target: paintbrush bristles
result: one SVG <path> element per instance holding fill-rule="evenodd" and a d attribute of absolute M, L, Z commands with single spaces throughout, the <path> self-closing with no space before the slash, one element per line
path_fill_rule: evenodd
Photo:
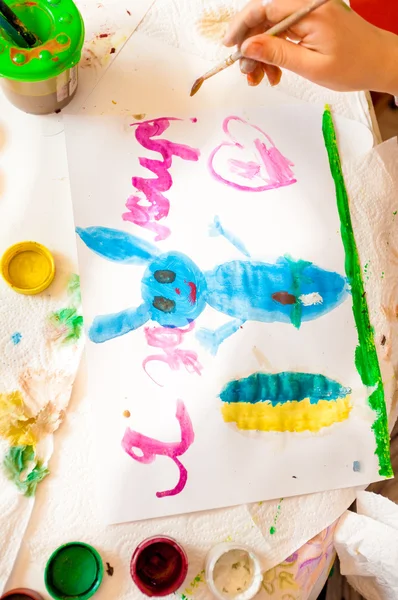
<path fill-rule="evenodd" d="M 308 5 L 303 7 L 299 10 L 284 19 L 279 23 L 275 25 L 265 32 L 267 35 L 276 36 L 283 33 L 306 16 L 321 6 L 327 3 L 330 0 L 312 0 Z M 201 87 L 204 81 L 215 75 L 233 64 L 243 57 L 241 51 L 237 51 L 229 56 L 220 64 L 206 73 L 201 77 L 195 81 L 194 85 L 192 86 L 190 96 L 193 96 Z"/>
<path fill-rule="evenodd" d="M 221 63 L 217 66 L 209 71 L 204 75 L 196 80 L 192 86 L 190 96 L 192 97 L 200 88 L 205 80 L 220 72 L 233 64 L 243 56 L 239 50 L 228 57 Z"/>
<path fill-rule="evenodd" d="M 191 97 L 195 95 L 198 92 L 204 81 L 203 77 L 201 77 L 195 81 L 191 89 L 190 96 Z"/>

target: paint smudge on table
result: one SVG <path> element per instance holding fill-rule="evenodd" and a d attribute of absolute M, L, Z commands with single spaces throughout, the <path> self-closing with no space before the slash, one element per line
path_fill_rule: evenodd
<path fill-rule="evenodd" d="M 81 304 L 80 280 L 78 275 L 72 274 L 68 282 L 67 289 L 67 293 L 69 306 L 61 309 L 50 314 L 48 318 L 48 322 L 46 330 L 46 334 L 49 340 L 53 342 L 58 342 L 62 344 L 76 344 L 79 340 L 83 332 L 83 316 L 80 314 Z"/>
<path fill-rule="evenodd" d="M 205 583 L 205 570 L 203 569 L 195 576 L 184 591 L 182 595 L 181 596 L 181 600 L 188 600 L 189 596 L 190 596 L 194 595 L 196 591 L 199 587 L 201 584 Z"/>
<path fill-rule="evenodd" d="M 91 39 L 87 40 L 84 45 L 80 64 L 80 68 L 84 69 L 91 68 L 95 70 L 100 69 L 104 66 L 106 66 L 116 53 L 118 49 L 122 47 L 126 40 L 126 36 L 112 31 L 105 31 L 94 35 Z"/>
<path fill-rule="evenodd" d="M 23 335 L 19 332 L 14 332 L 11 336 L 11 340 L 13 344 L 13 345 L 17 345 L 21 342 L 22 336 Z"/>
<path fill-rule="evenodd" d="M 277 507 L 276 513 L 274 517 L 273 524 L 270 528 L 270 532 L 269 530 L 270 535 L 274 535 L 275 534 L 277 530 L 276 529 L 277 522 L 280 516 L 282 506 L 283 498 L 281 498 Z"/>

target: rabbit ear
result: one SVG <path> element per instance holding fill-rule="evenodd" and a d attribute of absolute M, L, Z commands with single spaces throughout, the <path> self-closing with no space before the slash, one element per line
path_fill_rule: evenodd
<path fill-rule="evenodd" d="M 89 331 L 89 338 L 96 343 L 101 343 L 123 335 L 144 325 L 150 319 L 149 308 L 144 304 L 136 308 L 127 309 L 118 313 L 109 315 L 97 316 L 94 320 Z"/>
<path fill-rule="evenodd" d="M 146 264 L 159 254 L 157 248 L 148 242 L 121 230 L 114 229 L 103 227 L 95 227 L 81 228 L 77 227 L 75 230 L 87 247 L 100 256 L 111 261 L 127 264 Z"/>

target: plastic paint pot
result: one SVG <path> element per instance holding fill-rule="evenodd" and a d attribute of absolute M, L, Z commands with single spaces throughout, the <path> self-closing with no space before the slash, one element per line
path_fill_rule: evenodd
<path fill-rule="evenodd" d="M 38 593 L 32 590 L 25 588 L 17 588 L 19 589 L 14 589 L 7 592 L 1 596 L 0 600 L 6 599 L 9 600 L 43 600 L 43 597 Z"/>
<path fill-rule="evenodd" d="M 131 561 L 130 571 L 134 582 L 141 592 L 148 596 L 162 597 L 176 592 L 183 583 L 186 577 L 188 568 L 188 559 L 184 549 L 173 538 L 162 536 L 155 536 L 145 540 L 138 545 L 133 554 Z"/>
<path fill-rule="evenodd" d="M 13 290 L 19 293 L 27 295 L 34 295 L 39 293 L 46 289 L 54 279 L 55 273 L 55 265 L 53 257 L 51 253 L 47 248 L 36 242 L 26 241 L 14 245 L 7 249 L 3 255 L 0 262 L 0 271 L 3 278 Z"/>
<path fill-rule="evenodd" d="M 244 546 L 231 543 L 223 543 L 216 546 L 209 552 L 206 560 L 205 573 L 206 581 L 213 595 L 220 600 L 250 600 L 259 592 L 263 579 L 261 565 L 259 560 L 250 549 Z"/>
<path fill-rule="evenodd" d="M 51 113 L 60 110 L 69 104 L 76 92 L 78 80 L 77 66 L 80 59 L 84 38 L 84 25 L 81 15 L 72 0 L 45 0 L 23 1 L 13 0 L 9 5 L 26 27 L 41 40 L 32 48 L 19 48 L 5 31 L 0 29 L 0 80 L 3 91 L 13 105 L 25 112 L 38 115 Z"/>
<path fill-rule="evenodd" d="M 89 545 L 81 542 L 72 542 L 59 547 L 51 556 L 47 563 L 45 571 L 45 583 L 48 593 L 56 600 L 87 600 L 93 596 L 98 589 L 102 581 L 104 569 L 101 557 L 95 549 Z"/>

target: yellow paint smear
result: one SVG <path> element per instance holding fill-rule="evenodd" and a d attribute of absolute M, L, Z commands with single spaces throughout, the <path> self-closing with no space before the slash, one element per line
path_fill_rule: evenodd
<path fill-rule="evenodd" d="M 352 408 L 349 396 L 333 401 L 321 400 L 316 404 L 311 404 L 309 398 L 299 401 L 292 401 L 274 406 L 269 402 L 260 402 L 253 404 L 240 402 L 231 404 L 223 403 L 222 409 L 222 415 L 225 422 L 234 422 L 239 429 L 246 430 L 303 432 L 304 431 L 318 432 L 322 428 L 347 419 Z"/>
<path fill-rule="evenodd" d="M 0 394 L 0 437 L 6 440 L 11 446 L 24 445 L 34 445 L 36 442 L 36 438 L 30 429 L 35 420 L 27 408 L 19 391 L 15 391 L 8 394 Z"/>
<path fill-rule="evenodd" d="M 30 250 L 19 253 L 11 259 L 8 269 L 10 278 L 15 286 L 22 289 L 30 289 L 39 287 L 41 283 L 49 277 L 51 272 L 51 266 L 45 256 L 39 253 Z"/>

